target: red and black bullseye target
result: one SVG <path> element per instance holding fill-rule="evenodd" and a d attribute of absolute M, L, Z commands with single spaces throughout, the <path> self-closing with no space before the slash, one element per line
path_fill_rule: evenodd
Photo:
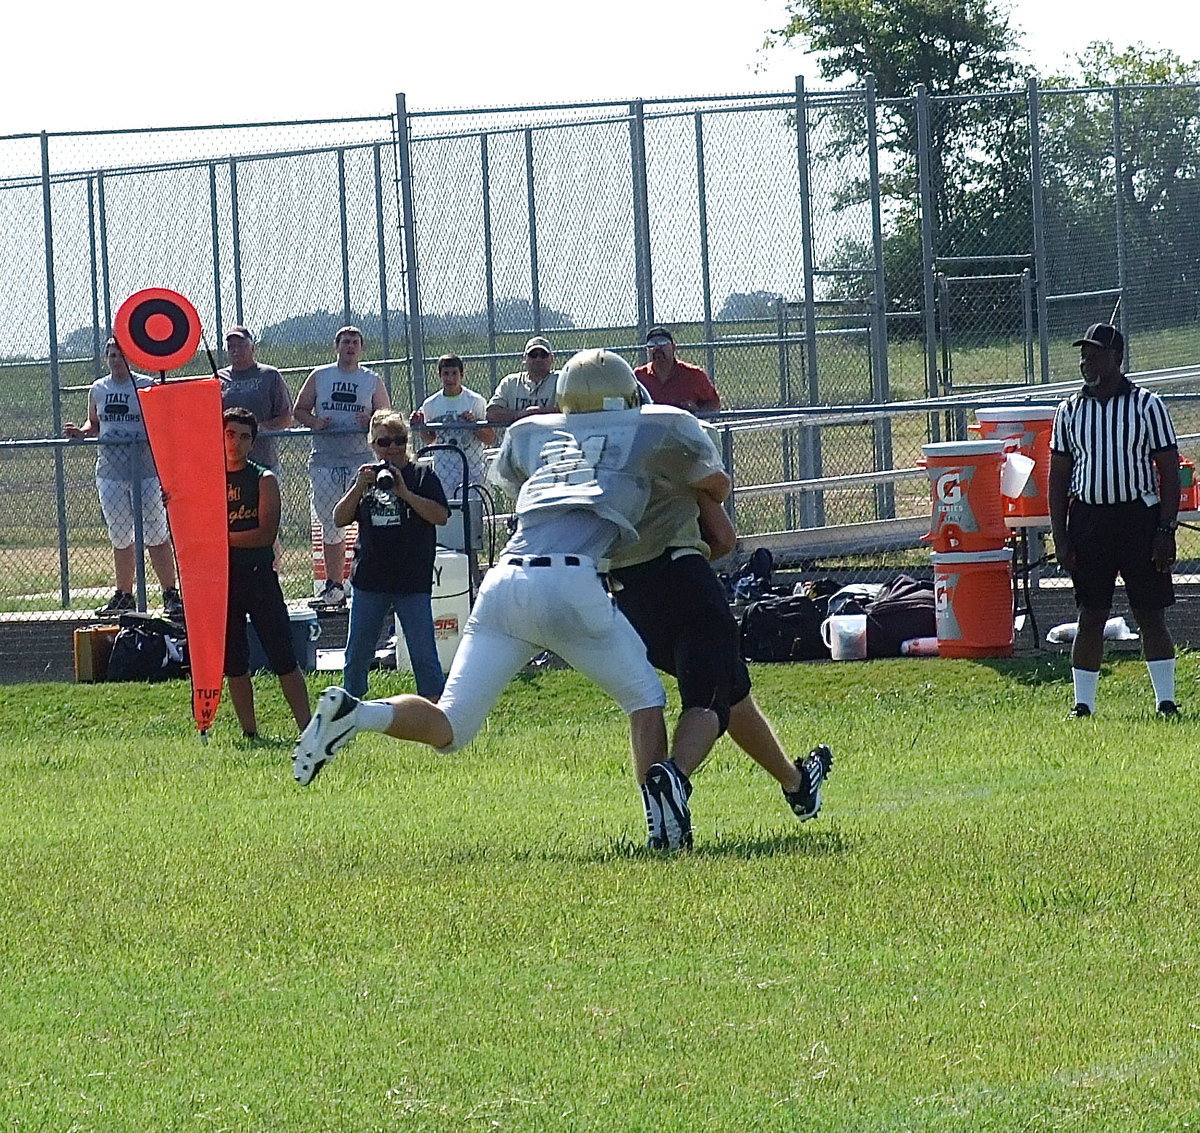
<path fill-rule="evenodd" d="M 195 308 L 187 298 L 180 294 L 166 289 L 151 288 L 134 293 L 119 307 L 114 324 L 114 336 L 130 364 L 143 369 L 166 371 L 186 365 L 196 354 L 201 335 L 201 323 Z"/>

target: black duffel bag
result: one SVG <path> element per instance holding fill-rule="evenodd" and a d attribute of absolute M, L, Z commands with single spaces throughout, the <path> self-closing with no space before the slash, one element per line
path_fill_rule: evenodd
<path fill-rule="evenodd" d="M 132 611 L 121 616 L 107 668 L 107 679 L 111 681 L 144 681 L 155 682 L 185 676 L 188 671 L 185 629 L 174 621 Z"/>
<path fill-rule="evenodd" d="M 830 654 L 821 637 L 821 624 L 824 616 L 818 604 L 806 595 L 787 595 L 761 598 L 746 606 L 741 621 L 741 648 L 743 658 L 751 661 L 774 662 L 801 660 L 828 659 Z"/>

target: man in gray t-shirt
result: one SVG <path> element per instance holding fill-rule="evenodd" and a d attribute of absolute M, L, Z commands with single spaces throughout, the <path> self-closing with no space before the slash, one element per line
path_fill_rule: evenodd
<path fill-rule="evenodd" d="M 272 470 L 276 476 L 280 475 L 279 451 L 276 438 L 264 435 L 264 431 L 275 431 L 289 428 L 292 423 L 292 397 L 280 372 L 276 368 L 258 363 L 255 357 L 255 343 L 250 331 L 245 326 L 235 326 L 226 333 L 226 346 L 231 365 L 218 371 L 222 392 L 222 408 L 243 408 L 252 412 L 259 423 L 259 433 L 250 452 L 249 460 Z"/>

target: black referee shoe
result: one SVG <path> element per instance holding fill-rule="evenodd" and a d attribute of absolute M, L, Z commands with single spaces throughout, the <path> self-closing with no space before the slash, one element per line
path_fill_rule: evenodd
<path fill-rule="evenodd" d="M 1068 712 L 1068 719 L 1086 718 L 1092 716 L 1092 711 L 1086 704 L 1078 703 Z"/>
<path fill-rule="evenodd" d="M 1166 718 L 1179 718 L 1181 714 L 1179 709 L 1175 702 L 1170 700 L 1164 700 L 1159 703 L 1156 710 L 1158 716 Z"/>

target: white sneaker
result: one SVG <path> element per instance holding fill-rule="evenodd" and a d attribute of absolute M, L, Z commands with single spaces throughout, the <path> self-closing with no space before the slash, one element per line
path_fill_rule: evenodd
<path fill-rule="evenodd" d="M 360 701 L 341 688 L 334 686 L 326 689 L 318 699 L 316 712 L 300 737 L 293 754 L 293 776 L 299 784 L 306 785 L 312 782 L 324 766 L 334 758 L 338 750 L 351 740 L 360 731 L 354 716 Z"/>
<path fill-rule="evenodd" d="M 346 600 L 346 596 L 344 588 L 340 585 L 331 581 L 327 581 L 319 599 L 322 604 L 326 606 L 340 606 L 345 604 Z"/>

